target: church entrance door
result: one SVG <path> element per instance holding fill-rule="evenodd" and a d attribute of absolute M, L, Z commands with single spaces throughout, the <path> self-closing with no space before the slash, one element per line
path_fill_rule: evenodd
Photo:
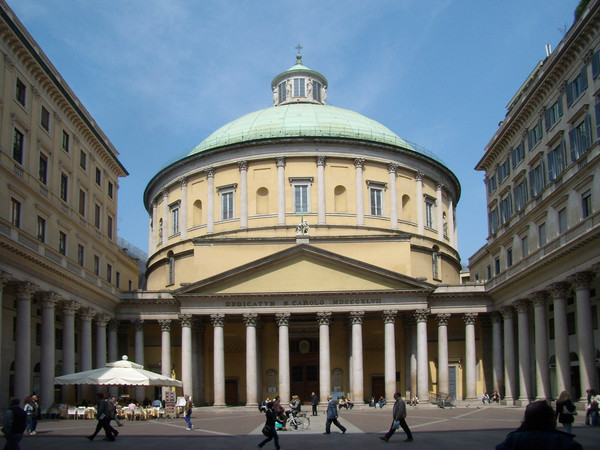
<path fill-rule="evenodd" d="M 312 339 L 298 339 L 290 341 L 290 395 L 299 395 L 302 404 L 311 404 L 311 392 L 319 393 L 319 363 L 318 340 Z"/>

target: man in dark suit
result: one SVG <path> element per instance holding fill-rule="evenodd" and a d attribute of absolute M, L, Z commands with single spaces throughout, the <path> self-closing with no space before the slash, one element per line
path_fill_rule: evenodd
<path fill-rule="evenodd" d="M 344 435 L 347 429 L 341 425 L 337 419 L 338 417 L 337 405 L 330 395 L 328 398 L 327 414 L 326 427 L 326 431 L 322 434 L 330 434 L 331 423 L 333 422 L 342 432 Z"/>
<path fill-rule="evenodd" d="M 394 433 L 398 427 L 402 427 L 405 432 L 407 436 L 404 442 L 412 442 L 413 440 L 412 434 L 405 420 L 406 416 L 406 405 L 404 401 L 398 392 L 393 395 L 396 400 L 393 409 L 393 421 L 392 425 L 389 431 L 383 436 L 379 438 L 387 442 Z"/>
<path fill-rule="evenodd" d="M 312 414 L 313 416 L 317 416 L 318 396 L 314 393 L 316 392 L 312 392 L 311 405 L 312 403 Z"/>
<path fill-rule="evenodd" d="M 94 433 L 86 438 L 92 441 L 101 429 L 105 429 L 104 430 L 106 436 L 104 440 L 111 441 L 115 441 L 115 437 L 120 433 L 111 426 L 110 425 L 109 409 L 107 406 L 107 401 L 104 394 L 100 393 L 97 393 L 97 420 L 98 422 Z"/>

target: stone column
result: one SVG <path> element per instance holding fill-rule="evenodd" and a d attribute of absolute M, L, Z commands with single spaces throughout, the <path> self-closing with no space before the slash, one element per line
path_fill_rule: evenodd
<path fill-rule="evenodd" d="M 364 226 L 364 204 L 363 183 L 363 179 L 364 159 L 358 158 L 354 160 L 355 170 L 356 196 L 356 222 L 357 226 Z"/>
<path fill-rule="evenodd" d="M 567 323 L 566 298 L 571 286 L 567 283 L 561 282 L 556 283 L 551 286 L 553 297 L 554 327 L 555 329 L 554 337 L 556 368 L 556 384 L 557 392 L 567 391 L 571 391 L 570 359 Z"/>
<path fill-rule="evenodd" d="M 32 295 L 36 288 L 32 283 L 26 282 L 20 282 L 17 286 L 16 293 L 16 297 L 15 360 L 14 393 L 17 398 L 22 399 L 31 394 L 31 375 L 32 371 L 31 362 L 31 303 Z"/>
<path fill-rule="evenodd" d="M 415 176 L 416 182 L 416 210 L 417 218 L 418 234 L 423 235 L 424 233 L 424 207 L 423 184 L 423 173 L 417 172 Z"/>
<path fill-rule="evenodd" d="M 258 319 L 258 313 L 243 313 L 243 320 L 246 326 L 246 407 L 254 408 L 258 406 L 257 379 L 257 338 L 256 327 Z"/>
<path fill-rule="evenodd" d="M 518 323 L 518 347 L 519 365 L 518 369 L 519 377 L 519 401 L 523 405 L 527 405 L 532 397 L 531 392 L 531 369 L 530 346 L 529 320 L 528 315 L 529 301 L 524 298 L 513 303 L 517 311 Z"/>
<path fill-rule="evenodd" d="M 493 376 L 493 389 L 501 395 L 504 395 L 504 378 L 503 355 L 502 326 L 502 315 L 498 312 L 492 312 L 490 315 L 492 323 L 492 330 Z"/>
<path fill-rule="evenodd" d="M 285 204 L 285 157 L 277 157 L 276 161 L 278 181 L 278 225 L 286 225 Z"/>
<path fill-rule="evenodd" d="M 103 314 L 99 314 L 95 316 L 96 332 L 96 359 L 95 368 L 102 368 L 106 366 L 107 362 L 107 325 L 110 319 L 108 315 Z"/>
<path fill-rule="evenodd" d="M 548 338 L 546 308 L 547 301 L 549 296 L 547 292 L 543 291 L 538 291 L 533 294 L 534 312 L 535 342 L 536 393 L 537 392 L 536 400 L 550 400 L 551 397 L 549 369 Z"/>
<path fill-rule="evenodd" d="M 238 164 L 240 172 L 240 228 L 248 228 L 248 192 L 247 179 L 248 161 L 239 161 Z"/>
<path fill-rule="evenodd" d="M 215 171 L 213 167 L 206 169 L 207 179 L 207 233 L 214 233 L 215 212 L 214 201 L 214 175 Z"/>
<path fill-rule="evenodd" d="M 80 364 L 80 371 L 92 370 L 92 319 L 98 314 L 92 308 L 81 308 L 78 313 L 78 317 L 80 325 L 80 340 L 81 344 L 79 348 Z M 91 391 L 91 386 L 85 385 L 79 385 L 80 399 L 84 399 L 89 402 L 93 401 L 95 396 Z"/>
<path fill-rule="evenodd" d="M 439 180 L 436 184 L 436 199 L 437 225 L 436 223 L 438 234 L 438 240 L 444 242 L 443 225 L 443 196 L 442 192 L 443 184 Z"/>
<path fill-rule="evenodd" d="M 320 403 L 323 405 L 327 403 L 327 398 L 331 393 L 331 379 L 330 356 L 330 338 L 329 334 L 330 330 L 330 325 L 332 313 L 329 311 L 317 312 L 317 321 L 319 325 L 319 395 Z"/>
<path fill-rule="evenodd" d="M 515 373 L 515 355 L 513 318 L 514 312 L 513 308 L 509 306 L 504 306 L 499 309 L 504 321 L 504 350 L 505 372 L 505 392 L 504 401 L 508 404 L 514 404 L 514 396 L 516 392 Z"/>
<path fill-rule="evenodd" d="M 326 224 L 326 215 L 325 192 L 325 184 L 324 169 L 326 157 L 320 155 L 316 157 L 317 161 L 317 183 L 318 205 L 318 224 Z"/>
<path fill-rule="evenodd" d="M 161 375 L 171 377 L 172 373 L 171 350 L 171 320 L 167 319 L 159 319 L 158 321 L 161 331 Z M 166 393 L 171 391 L 171 387 L 162 387 L 162 399 L 166 398 Z"/>
<path fill-rule="evenodd" d="M 390 224 L 392 229 L 397 230 L 398 228 L 398 207 L 397 196 L 396 177 L 397 165 L 392 163 L 391 162 L 388 166 L 390 186 Z"/>
<path fill-rule="evenodd" d="M 448 345 L 447 324 L 451 314 L 444 313 L 442 314 L 437 314 L 436 318 L 438 325 L 438 378 L 437 382 L 438 386 L 438 395 L 442 395 L 445 396 L 450 394 L 449 385 L 449 370 Z"/>
<path fill-rule="evenodd" d="M 182 379 L 184 396 L 185 395 L 193 396 L 192 367 L 192 316 L 191 314 L 179 314 L 178 316 L 181 326 L 181 343 Z"/>
<path fill-rule="evenodd" d="M 117 335 L 117 321 L 114 319 L 110 319 L 108 326 L 108 362 L 114 362 L 118 360 L 118 356 Z M 109 386 L 108 389 L 109 395 L 112 397 L 118 397 L 118 386 Z"/>
<path fill-rule="evenodd" d="M 218 407 L 225 407 L 225 377 L 224 354 L 224 332 L 225 314 L 221 313 L 214 313 L 209 316 L 214 329 L 214 376 L 214 402 L 213 406 Z"/>
<path fill-rule="evenodd" d="M 420 403 L 429 403 L 429 369 L 427 333 L 427 318 L 430 313 L 430 309 L 421 309 L 414 312 L 417 325 L 417 390 Z"/>
<path fill-rule="evenodd" d="M 578 401 L 583 402 L 587 401 L 586 389 L 597 389 L 597 371 L 596 366 L 594 337 L 590 299 L 590 285 L 596 275 L 591 272 L 580 272 L 571 278 L 576 294 L 577 338 L 579 353 L 581 397 Z"/>
<path fill-rule="evenodd" d="M 477 400 L 477 382 L 476 359 L 475 321 L 478 313 L 467 313 L 462 316 L 465 323 L 465 354 L 466 388 L 466 400 Z"/>
<path fill-rule="evenodd" d="M 134 337 L 135 359 L 135 363 L 143 365 L 145 364 L 144 359 L 144 320 L 133 320 L 132 322 L 134 326 L 135 332 Z M 135 394 L 137 401 L 143 401 L 145 397 L 145 387 L 135 387 Z"/>
<path fill-rule="evenodd" d="M 181 178 L 181 198 L 180 221 L 179 227 L 180 229 L 180 240 L 184 240 L 187 239 L 187 229 L 188 225 L 187 223 L 188 211 L 187 188 L 187 178 L 183 177 L 185 178 Z"/>
<path fill-rule="evenodd" d="M 395 320 L 398 312 L 394 310 L 385 310 L 382 312 L 382 316 L 384 323 L 384 340 L 385 344 L 384 349 L 384 371 L 385 393 L 386 400 L 391 404 L 394 400 L 394 393 L 397 391 L 396 386 L 396 358 L 395 335 Z"/>
<path fill-rule="evenodd" d="M 75 334 L 74 319 L 75 313 L 80 306 L 77 302 L 71 301 L 65 301 L 61 303 L 63 315 L 62 320 L 63 324 L 62 369 L 63 375 L 70 374 L 75 372 Z M 73 385 L 62 385 L 62 398 L 64 402 L 73 404 L 75 400 Z"/>
<path fill-rule="evenodd" d="M 352 392 L 355 405 L 364 405 L 364 394 L 363 355 L 362 330 L 362 323 L 364 316 L 364 311 L 350 311 L 349 316 L 352 326 L 352 337 L 353 373 L 352 377 L 353 381 Z"/>
<path fill-rule="evenodd" d="M 55 355 L 55 331 L 54 322 L 55 306 L 59 298 L 54 292 L 46 292 L 42 294 L 40 301 L 42 308 L 41 341 L 40 380 L 40 394 L 39 405 L 42 412 L 47 410 L 52 404 L 54 399 Z M 1 304 L 1 296 L 0 298 L 0 306 Z"/>
<path fill-rule="evenodd" d="M 289 353 L 289 327 L 290 313 L 277 313 L 276 317 L 279 333 L 279 388 L 280 402 L 287 404 L 290 400 L 290 376 Z"/>

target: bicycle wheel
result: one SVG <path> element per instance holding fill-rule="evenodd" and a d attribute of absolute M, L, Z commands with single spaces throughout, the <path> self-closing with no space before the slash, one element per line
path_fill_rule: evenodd
<path fill-rule="evenodd" d="M 297 431 L 301 429 L 300 426 L 300 422 L 298 418 L 294 418 L 289 421 L 288 426 L 292 431 Z"/>
<path fill-rule="evenodd" d="M 310 418 L 308 417 L 304 417 L 302 421 L 303 426 L 302 430 L 307 430 L 310 426 Z"/>

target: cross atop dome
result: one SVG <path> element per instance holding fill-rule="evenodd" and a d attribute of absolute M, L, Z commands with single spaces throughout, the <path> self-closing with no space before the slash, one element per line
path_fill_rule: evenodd
<path fill-rule="evenodd" d="M 296 62 L 296 64 L 303 64 L 302 61 L 302 56 L 301 51 L 303 48 L 299 43 L 295 48 L 297 49 Z"/>

